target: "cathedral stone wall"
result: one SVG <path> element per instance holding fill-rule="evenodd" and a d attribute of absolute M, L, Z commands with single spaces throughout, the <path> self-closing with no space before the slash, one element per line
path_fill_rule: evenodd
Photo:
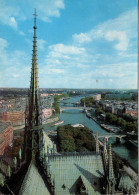
<path fill-rule="evenodd" d="M 45 132 L 44 130 L 43 132 L 43 137 L 44 141 L 45 153 L 52 153 L 50 152 L 54 150 L 53 149 L 54 145 L 52 141 Z"/>

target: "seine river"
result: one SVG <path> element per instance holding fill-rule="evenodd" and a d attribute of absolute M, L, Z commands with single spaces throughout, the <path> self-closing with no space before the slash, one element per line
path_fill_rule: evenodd
<path fill-rule="evenodd" d="M 79 123 L 84 125 L 85 126 L 86 126 L 94 132 L 98 132 L 98 134 L 103 134 L 101 135 L 108 134 L 108 132 L 103 129 L 93 120 L 86 117 L 85 113 L 84 113 L 79 110 L 66 110 L 59 114 L 60 121 L 61 120 L 63 120 L 65 122 L 61 125 L 70 124 L 75 124 Z M 137 170 L 138 168 L 138 152 L 136 148 L 131 149 L 130 147 L 129 149 L 127 143 L 124 142 L 126 141 L 122 139 L 121 143 L 119 144 L 116 143 L 116 139 L 114 138 L 110 138 L 108 142 L 112 144 L 112 147 L 113 151 L 117 153 L 120 156 L 128 160 L 128 161 L 131 165 L 133 167 Z M 74 103 L 78 101 L 83 97 L 79 96 L 77 97 L 73 97 L 69 99 L 61 101 L 59 104 L 61 106 L 74 106 L 71 104 Z M 49 127 L 49 129 L 57 130 L 55 129 L 58 127 L 54 126 L 56 127 Z M 64 105 L 63 104 L 63 103 L 67 103 Z"/>

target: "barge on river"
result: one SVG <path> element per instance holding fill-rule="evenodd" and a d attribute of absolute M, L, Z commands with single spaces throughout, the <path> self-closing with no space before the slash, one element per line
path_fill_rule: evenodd
<path fill-rule="evenodd" d="M 58 121 L 57 123 L 50 125 L 52 126 L 50 127 L 59 125 L 65 122 L 63 121 Z"/>

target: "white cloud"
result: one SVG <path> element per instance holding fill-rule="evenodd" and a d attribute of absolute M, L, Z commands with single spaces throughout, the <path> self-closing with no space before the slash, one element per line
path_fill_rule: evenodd
<path fill-rule="evenodd" d="M 42 39 L 38 39 L 37 44 L 39 49 L 44 50 L 45 48 L 46 41 Z"/>
<path fill-rule="evenodd" d="M 38 18 L 44 21 L 48 22 L 52 21 L 49 19 L 52 17 L 60 17 L 60 11 L 64 9 L 65 7 L 64 0 L 38 0 L 40 1 L 29 0 L 23 1 L 25 0 L 21 0 L 20 3 L 18 1 L 20 0 L 16 0 L 11 3 L 10 1 L 8 2 L 9 1 L 0 0 L 0 22 L 3 24 L 10 26 L 15 29 L 19 28 L 18 27 L 18 22 L 16 21 L 23 20 L 27 20 L 25 19 L 30 18 L 33 16 L 29 13 L 32 11 L 33 12 L 35 6 L 37 8 Z M 26 10 L 23 10 L 23 7 L 26 7 Z"/>
<path fill-rule="evenodd" d="M 13 74 L 13 77 L 18 78 L 16 77 L 20 77 L 20 75 L 18 74 Z"/>
<path fill-rule="evenodd" d="M 127 53 L 123 51 L 122 51 L 118 53 L 120 57 L 121 55 L 121 57 L 124 56 L 126 58 L 130 58 L 128 59 L 132 58 L 137 59 L 138 55 L 137 57 L 137 53 Z"/>
<path fill-rule="evenodd" d="M 30 86 L 29 85 L 30 68 L 28 66 L 29 60 L 30 62 L 30 56 L 29 58 L 28 54 L 23 51 L 16 50 L 16 51 L 9 52 L 8 49 L 8 44 L 7 40 L 0 38 L 0 46 L 1 44 L 0 51 L 0 75 L 2 78 L 0 81 L 0 86 L 11 87 L 15 87 L 16 85 L 19 87 L 23 87 L 23 82 L 24 84 L 25 79 L 27 79 L 27 83 L 25 83 L 26 87 Z"/>
<path fill-rule="evenodd" d="M 45 21 L 50 21 L 50 17 L 60 17 L 60 10 L 65 8 L 64 1 L 64 0 L 41 0 L 39 1 L 34 2 L 33 0 L 34 5 L 36 5 L 37 11 L 40 18 Z"/>
<path fill-rule="evenodd" d="M 117 50 L 121 50 L 123 51 L 127 50 L 128 46 L 128 43 L 129 41 L 127 37 L 126 32 L 122 31 L 107 31 L 105 35 L 106 40 L 111 41 L 118 40 L 118 44 L 115 45 L 115 47 Z"/>
<path fill-rule="evenodd" d="M 60 74 L 65 72 L 64 69 L 48 69 L 48 71 L 47 69 L 48 73 L 56 73 Z"/>
<path fill-rule="evenodd" d="M 7 58 L 5 49 L 8 47 L 8 43 L 7 40 L 0 38 L 0 67 L 5 67 L 5 66 L 7 62 Z"/>
<path fill-rule="evenodd" d="M 125 76 L 129 77 L 127 76 L 131 77 L 132 74 L 132 76 L 135 75 L 137 72 L 137 63 L 129 63 L 129 62 L 127 63 L 123 62 L 125 63 L 113 64 L 107 64 L 99 66 L 96 70 L 97 71 L 97 75 L 99 75 L 99 77 L 104 76 L 102 77 L 107 77 L 112 79 L 112 78 L 116 79 L 117 77 L 117 79 L 127 77 Z"/>
<path fill-rule="evenodd" d="M 73 40 L 78 43 L 85 43 L 90 42 L 94 40 L 102 38 L 108 41 L 114 41 L 114 48 L 118 50 L 123 51 L 127 50 L 130 40 L 137 37 L 137 9 L 134 9 L 123 13 L 118 17 L 117 18 L 106 21 L 105 22 L 98 25 L 88 32 L 84 33 L 76 34 L 73 35 Z M 115 43 L 116 40 L 119 43 Z"/>
<path fill-rule="evenodd" d="M 62 55 L 66 55 L 64 54 L 68 55 L 72 55 L 83 54 L 85 53 L 85 49 L 83 48 L 72 46 L 61 44 L 57 44 L 49 46 L 49 48 L 50 52 L 53 57 L 60 57 Z"/>
<path fill-rule="evenodd" d="M 17 29 L 17 23 L 14 17 L 10 17 L 9 19 L 10 19 L 9 25 L 16 29 Z"/>
<path fill-rule="evenodd" d="M 19 34 L 23 36 L 25 36 L 25 33 L 23 31 L 19 31 Z"/>
<path fill-rule="evenodd" d="M 69 75 L 71 76 L 75 74 L 76 71 L 80 69 L 84 69 L 86 65 L 82 64 L 85 62 L 86 52 L 84 48 L 80 47 L 76 47 L 72 45 L 57 44 L 53 45 L 50 45 L 48 48 L 46 56 L 44 62 L 41 63 L 39 72 L 41 76 L 40 77 L 40 82 L 43 83 L 44 74 L 47 79 L 47 81 L 49 77 L 49 82 L 51 85 L 51 87 L 54 80 L 54 83 L 57 78 L 56 85 L 62 86 L 61 85 L 61 82 L 64 82 L 62 85 L 70 85 L 66 82 L 65 81 L 65 79 L 66 77 L 69 82 Z M 62 79 L 58 77 L 62 75 Z M 71 74 L 71 71 L 72 73 L 74 69 L 74 73 Z M 51 74 L 51 78 L 50 76 Z M 50 82 L 51 80 L 51 84 Z"/>
<path fill-rule="evenodd" d="M 74 40 L 80 43 L 84 43 L 92 41 L 91 40 L 91 38 L 85 33 L 81 33 L 78 35 L 79 34 L 74 34 L 73 37 Z"/>
<path fill-rule="evenodd" d="M 6 2 L 2 0 L 0 0 L 0 22 L 4 24 L 8 25 L 15 29 L 17 29 L 17 22 L 15 18 L 16 17 L 19 15 L 19 8 L 17 6 L 13 6 L 6 4 Z"/>
<path fill-rule="evenodd" d="M 84 68 L 83 61 L 85 61 L 86 53 L 85 49 L 83 48 L 70 45 L 58 44 L 54 44 L 56 45 L 50 45 L 48 48 L 47 54 L 45 58 L 45 64 L 46 64 L 48 69 L 56 69 L 57 67 L 61 69 L 70 69 L 72 67 L 77 67 Z"/>
<path fill-rule="evenodd" d="M 41 87 L 61 87 L 94 88 L 137 88 L 137 63 L 113 63 L 100 65 L 92 64 L 90 67 L 90 64 L 92 61 L 88 54 L 85 54 L 88 56 L 84 56 L 84 50 L 78 51 L 77 47 L 71 50 L 72 46 L 62 45 L 51 45 L 48 49 L 47 59 L 43 60 L 41 65 L 39 63 L 39 79 Z M 17 86 L 20 87 L 29 87 L 30 75 L 30 65 L 28 65 L 30 58 L 25 52 L 21 51 L 16 51 L 8 52 L 7 50 L 8 42 L 0 37 L 0 43 L 2 51 L 0 53 L 0 60 L 2 76 L 0 86 L 11 87 Z M 54 57 L 51 55 L 52 49 L 56 52 L 60 52 L 61 57 Z M 62 58 L 62 55 L 68 55 L 69 59 Z M 25 79 L 28 81 L 25 83 Z M 98 82 L 95 81 L 98 80 Z"/>
<path fill-rule="evenodd" d="M 94 88 L 133 88 L 137 88 L 137 63 L 120 63 L 118 64 L 106 64 L 96 67 L 95 69 L 88 72 L 82 72 L 84 73 L 80 74 L 80 79 L 81 77 L 84 86 L 86 86 L 91 87 L 91 84 L 93 89 Z M 95 81 L 98 80 L 98 82 Z"/>
<path fill-rule="evenodd" d="M 6 40 L 2 38 L 0 38 L 0 50 L 4 50 L 8 45 L 8 44 L 7 40 Z"/>
<path fill-rule="evenodd" d="M 45 50 L 43 49 L 47 49 L 45 58 L 40 59 L 41 63 L 39 63 L 39 79 L 41 87 L 88 87 L 92 88 L 96 87 L 105 88 L 118 88 L 116 87 L 136 88 L 137 72 L 137 66 L 134 51 L 131 52 L 127 51 L 132 38 L 136 37 L 135 33 L 136 29 L 136 19 L 133 20 L 137 13 L 132 10 L 130 14 L 130 19 L 128 15 L 130 12 L 122 14 L 119 18 L 107 21 L 102 24 L 98 25 L 90 31 L 86 33 L 74 34 L 73 37 L 73 42 L 69 43 L 69 45 L 65 45 L 61 43 L 48 46 L 43 39 L 38 40 L 38 50 L 44 50 L 42 56 Z M 26 52 L 20 51 L 16 51 L 8 52 L 8 42 L 0 37 L 0 61 L 2 72 L 1 86 L 13 86 L 14 82 L 18 87 L 29 86 L 30 68 L 29 62 L 31 62 L 30 57 Z M 49 1 L 49 5 L 46 9 L 46 6 L 37 8 L 38 17 L 47 22 L 52 17 L 60 17 L 60 10 L 64 9 L 64 1 L 53 1 Z M 97 39 L 99 39 L 99 43 L 103 40 L 108 41 L 109 45 L 112 45 L 119 53 L 108 50 L 108 53 L 102 52 L 100 47 L 99 53 L 95 48 L 93 43 L 94 39 L 98 45 Z M 32 3 L 32 0 L 27 0 L 27 4 Z M 26 39 L 27 42 L 31 43 L 30 39 Z M 16 19 L 15 14 L 9 17 L 13 17 Z M 41 9 L 47 10 L 46 12 L 42 11 L 42 14 Z M 46 1 L 42 1 L 44 6 Z M 24 82 L 26 78 L 27 83 Z M 105 47 L 101 49 L 105 50 Z M 98 83 L 95 81 L 98 80 Z M 86 43 L 86 45 L 82 44 Z"/>

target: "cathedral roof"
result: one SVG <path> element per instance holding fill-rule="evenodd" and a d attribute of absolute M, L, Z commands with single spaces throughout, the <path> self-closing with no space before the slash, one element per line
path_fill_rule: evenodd
<path fill-rule="evenodd" d="M 60 195 L 62 194 L 66 195 L 76 193 L 78 189 L 79 179 L 80 177 L 85 188 L 87 193 L 90 195 L 99 195 L 101 194 L 100 189 L 100 181 L 99 179 L 104 176 L 104 171 L 102 159 L 101 155 L 91 154 L 86 155 L 80 154 L 81 155 L 77 154 L 75 155 L 71 155 L 67 156 L 65 155 L 49 156 L 49 163 L 51 179 L 54 180 L 55 186 L 56 195 Z"/>
<path fill-rule="evenodd" d="M 38 194 L 43 195 L 50 195 L 50 194 L 42 178 L 42 177 L 38 171 L 38 170 L 35 164 L 33 163 L 35 162 L 31 162 L 29 166 L 28 170 L 26 174 L 20 190 L 19 195 L 40 195 Z"/>

